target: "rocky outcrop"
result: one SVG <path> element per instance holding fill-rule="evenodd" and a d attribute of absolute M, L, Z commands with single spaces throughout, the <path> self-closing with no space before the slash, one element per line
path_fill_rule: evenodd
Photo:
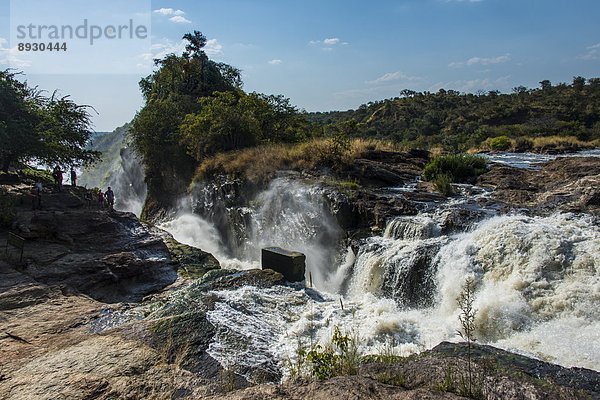
<path fill-rule="evenodd" d="M 478 180 L 479 185 L 493 188 L 492 198 L 515 208 L 526 207 L 537 213 L 549 213 L 557 211 L 582 212 L 588 212 L 598 214 L 600 210 L 600 157 L 566 157 L 556 159 L 543 164 L 539 170 L 527 170 L 498 165 L 494 165 L 490 171 L 480 176 Z"/>
<path fill-rule="evenodd" d="M 111 303 L 130 301 L 136 301 L 173 283 L 178 278 L 178 271 L 190 277 L 200 276 L 208 270 L 219 268 L 218 261 L 211 255 L 198 249 L 178 243 L 166 232 L 140 222 L 133 214 L 114 211 L 110 212 L 95 205 L 87 205 L 83 200 L 84 189 L 66 187 L 62 193 L 47 192 L 42 195 L 42 210 L 29 210 L 27 201 L 23 201 L 12 231 L 26 239 L 23 263 L 18 268 L 37 283 L 59 287 L 65 292 L 85 294 L 99 301 Z M 19 188 L 13 188 L 16 198 L 22 195 Z M 0 232 L 0 242 L 7 234 Z"/>
<path fill-rule="evenodd" d="M 473 345 L 471 357 L 471 376 L 469 380 L 467 349 L 466 343 L 456 344 L 444 342 L 432 349 L 419 355 L 405 358 L 393 357 L 384 362 L 369 362 L 360 367 L 357 375 L 332 378 L 323 382 L 287 384 L 276 386 L 261 385 L 209 398 L 213 399 L 276 400 L 326 399 L 337 398 L 364 399 L 449 399 L 480 398 L 492 400 L 549 399 L 587 399 L 596 398 L 600 395 L 599 374 L 594 371 L 578 368 L 565 368 L 511 353 L 488 346 Z M 469 394 L 469 381 L 472 386 Z"/>

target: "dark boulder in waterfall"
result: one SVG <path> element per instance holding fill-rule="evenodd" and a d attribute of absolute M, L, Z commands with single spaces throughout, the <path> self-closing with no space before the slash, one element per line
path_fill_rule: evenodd
<path fill-rule="evenodd" d="M 278 247 L 270 247 L 262 249 L 262 269 L 270 269 L 280 273 L 290 282 L 294 282 L 303 281 L 305 274 L 306 257 L 303 253 L 283 249 Z"/>

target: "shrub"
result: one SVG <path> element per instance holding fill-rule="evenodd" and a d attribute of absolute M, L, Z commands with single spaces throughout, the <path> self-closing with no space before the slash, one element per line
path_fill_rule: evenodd
<path fill-rule="evenodd" d="M 446 174 L 439 174 L 433 181 L 434 186 L 436 190 L 445 196 L 451 196 L 454 192 L 453 188 L 451 184 L 452 180 L 450 176 Z"/>
<path fill-rule="evenodd" d="M 514 145 L 509 137 L 502 135 L 504 136 L 500 136 L 486 139 L 484 145 L 491 150 L 496 151 L 505 151 L 510 149 Z"/>
<path fill-rule="evenodd" d="M 456 155 L 445 155 L 436 157 L 429 162 L 425 167 L 423 175 L 426 181 L 434 181 L 439 177 L 445 175 L 449 177 L 452 182 L 466 182 L 471 180 L 483 173 L 487 171 L 487 160 L 481 156 L 465 154 L 458 154 Z"/>
<path fill-rule="evenodd" d="M 41 181 L 44 185 L 48 186 L 54 183 L 54 180 L 51 172 L 44 170 L 28 167 L 19 171 L 19 176 L 24 180 L 28 180 L 33 183 L 39 181 Z"/>
<path fill-rule="evenodd" d="M 334 376 L 357 374 L 362 358 L 358 348 L 358 338 L 348 332 L 344 333 L 335 325 L 331 342 L 323 346 L 317 345 L 308 350 L 303 345 L 299 339 L 296 354 L 296 358 L 295 362 L 289 362 L 288 368 L 292 379 L 300 379 L 304 378 L 308 375 L 323 381 Z"/>
<path fill-rule="evenodd" d="M 524 152 L 531 151 L 533 147 L 533 142 L 531 139 L 523 137 L 519 137 L 515 139 L 513 146 L 513 150 L 517 152 Z"/>

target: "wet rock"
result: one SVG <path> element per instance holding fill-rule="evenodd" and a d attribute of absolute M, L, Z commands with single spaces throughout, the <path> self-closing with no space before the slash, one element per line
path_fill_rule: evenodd
<path fill-rule="evenodd" d="M 172 265 L 170 253 L 159 235 L 151 228 L 141 224 L 133 214 L 115 212 L 111 213 L 93 210 L 77 212 L 41 211 L 33 215 L 28 226 L 20 233 L 27 239 L 25 255 L 26 261 L 25 272 L 39 283 L 65 286 L 101 301 L 112 302 L 140 300 L 144 295 L 162 288 L 174 282 L 177 276 L 176 267 Z"/>
<path fill-rule="evenodd" d="M 541 170 L 527 170 L 498 165 L 493 165 L 490 171 L 480 176 L 477 184 L 494 188 L 492 198 L 513 208 L 526 207 L 537 213 L 546 214 L 559 210 L 563 211 L 600 213 L 600 207 L 598 200 L 600 193 L 600 158 L 594 157 L 561 157 L 541 165 Z"/>
<path fill-rule="evenodd" d="M 194 247 L 180 243 L 174 240 L 170 235 L 167 234 L 162 236 L 173 259 L 178 262 L 179 266 L 178 273 L 185 278 L 194 279 L 202 277 L 206 273 L 211 270 L 219 269 L 220 265 L 217 259 L 211 254 Z"/>
<path fill-rule="evenodd" d="M 283 249 L 278 247 L 269 247 L 267 248 L 263 248 L 261 257 L 262 269 L 269 269 L 280 273 L 290 282 L 296 282 L 304 280 L 306 264 L 306 257 L 303 253 Z"/>

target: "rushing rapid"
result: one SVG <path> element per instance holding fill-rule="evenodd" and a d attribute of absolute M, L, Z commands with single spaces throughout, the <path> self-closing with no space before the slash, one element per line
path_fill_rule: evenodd
<path fill-rule="evenodd" d="M 328 342 L 335 325 L 357 336 L 362 351 L 373 354 L 391 346 L 396 354 L 407 355 L 430 348 L 445 340 L 457 340 L 459 308 L 456 301 L 468 276 L 475 280 L 476 334 L 478 341 L 564 365 L 597 369 L 600 364 L 600 309 L 600 229 L 594 217 L 588 215 L 558 214 L 542 217 L 485 214 L 459 231 L 443 229 L 449 211 L 444 209 L 391 219 L 381 236 L 373 236 L 362 240 L 356 252 L 341 245 L 341 230 L 329 213 L 318 188 L 282 178 L 273 182 L 268 190 L 258 195 L 254 208 L 243 210 L 250 216 L 237 258 L 239 268 L 257 267 L 260 246 L 279 245 L 305 252 L 315 288 L 277 287 L 262 289 L 249 286 L 214 293 L 219 300 L 207 317 L 218 331 L 208 352 L 222 364 L 250 378 L 259 369 L 275 373 L 294 357 L 299 341 L 305 344 Z M 179 240 L 207 248 L 221 245 L 217 237 L 208 242 L 206 237 L 216 235 L 217 230 L 197 215 L 198 224 L 190 224 L 189 215 L 183 214 L 165 226 Z M 235 266 L 225 252 L 216 250 L 227 266 Z"/>

